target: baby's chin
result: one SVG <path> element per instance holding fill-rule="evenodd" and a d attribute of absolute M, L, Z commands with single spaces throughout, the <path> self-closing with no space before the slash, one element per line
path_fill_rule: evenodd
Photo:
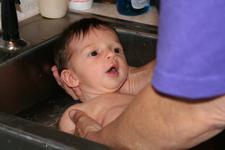
<path fill-rule="evenodd" d="M 111 93 L 120 91 L 121 87 L 123 86 L 126 81 L 126 78 L 121 78 L 118 80 L 119 79 L 113 80 L 108 80 L 101 83 L 98 88 L 97 87 L 94 89 L 97 89 L 101 91 L 104 93 Z"/>
<path fill-rule="evenodd" d="M 106 93 L 111 93 L 118 92 L 122 86 L 124 84 L 120 83 L 122 84 L 113 85 L 109 86 L 109 85 L 103 88 L 105 89 L 103 91 Z"/>

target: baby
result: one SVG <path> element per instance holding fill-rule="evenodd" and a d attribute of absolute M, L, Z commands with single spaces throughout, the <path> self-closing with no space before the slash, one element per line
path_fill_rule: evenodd
<path fill-rule="evenodd" d="M 59 129 L 67 133 L 74 134 L 76 126 L 72 120 L 71 120 L 69 112 L 74 109 L 80 110 L 84 112 L 99 123 L 103 127 L 119 116 L 131 101 L 135 97 L 131 94 L 123 94 L 127 92 L 120 93 L 128 79 L 128 66 L 121 43 L 115 30 L 104 22 L 93 18 L 83 19 L 70 25 L 62 34 L 61 45 L 57 51 L 55 61 L 60 74 L 61 78 L 66 85 L 73 90 L 74 94 L 78 97 L 81 103 L 70 106 L 64 113 L 61 118 L 59 124 Z"/>

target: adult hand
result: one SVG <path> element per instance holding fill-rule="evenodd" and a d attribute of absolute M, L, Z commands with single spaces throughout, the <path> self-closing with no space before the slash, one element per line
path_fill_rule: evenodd
<path fill-rule="evenodd" d="M 74 121 L 74 123 L 76 126 L 75 132 L 74 134 L 78 136 L 88 138 L 87 136 L 91 133 L 93 134 L 93 133 L 101 130 L 102 128 L 102 126 L 96 121 L 90 117 L 85 113 L 79 110 L 71 110 L 69 113 L 69 115 L 72 121 Z"/>
<path fill-rule="evenodd" d="M 59 86 L 61 86 L 67 93 L 68 94 L 74 99 L 77 100 L 78 98 L 74 92 L 71 88 L 67 86 L 61 78 L 60 76 L 57 68 L 55 64 L 54 67 L 53 65 L 51 69 L 53 74 L 53 75 Z"/>
<path fill-rule="evenodd" d="M 153 60 L 151 61 L 145 65 L 140 67 L 133 67 L 129 66 L 128 78 L 125 83 L 121 88 L 120 91 L 121 93 L 125 93 L 135 95 L 139 93 L 146 85 L 150 84 L 151 78 L 152 78 L 152 74 L 155 64 L 155 60 Z"/>

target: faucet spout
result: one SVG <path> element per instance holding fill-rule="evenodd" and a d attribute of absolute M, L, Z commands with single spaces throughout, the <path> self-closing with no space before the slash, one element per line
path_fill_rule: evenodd
<path fill-rule="evenodd" d="M 2 36 L 0 40 L 0 49 L 4 50 L 8 50 L 12 51 L 20 49 L 26 46 L 27 44 L 26 42 L 20 39 L 19 31 L 18 26 L 18 21 L 15 4 L 20 4 L 20 0 L 1 0 L 1 14 L 2 32 Z"/>

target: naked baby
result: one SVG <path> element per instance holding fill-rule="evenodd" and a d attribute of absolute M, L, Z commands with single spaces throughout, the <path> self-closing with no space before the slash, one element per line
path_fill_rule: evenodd
<path fill-rule="evenodd" d="M 71 120 L 69 112 L 74 109 L 80 110 L 84 112 L 89 116 L 98 122 L 101 126 L 105 126 L 119 116 L 133 98 L 133 94 L 126 94 L 127 92 L 121 92 L 126 85 L 124 85 L 127 81 L 129 68 L 125 57 L 121 43 L 115 30 L 105 23 L 97 19 L 90 18 L 92 19 L 83 19 L 69 26 L 62 34 L 61 46 L 57 52 L 56 59 L 56 64 L 62 80 L 70 87 L 79 99 L 81 103 L 70 106 L 64 113 L 60 120 L 59 125 L 59 129 L 67 133 L 74 134 L 76 127 L 75 123 Z"/>

